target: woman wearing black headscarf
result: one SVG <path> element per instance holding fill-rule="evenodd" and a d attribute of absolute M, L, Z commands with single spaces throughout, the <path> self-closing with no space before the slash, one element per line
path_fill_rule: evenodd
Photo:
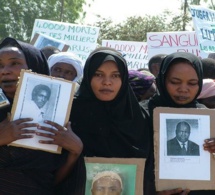
<path fill-rule="evenodd" d="M 141 109 L 129 84 L 128 83 L 128 74 L 127 63 L 120 53 L 110 48 L 100 48 L 91 53 L 86 62 L 84 69 L 84 76 L 81 84 L 73 103 L 71 114 L 72 129 L 81 139 L 84 145 L 83 154 L 88 157 L 100 157 L 133 158 L 148 158 L 151 145 L 152 138 L 149 134 L 148 117 L 145 111 Z M 145 193 L 148 186 L 147 181 L 151 174 L 145 172 L 146 176 L 145 185 Z"/>
<path fill-rule="evenodd" d="M 51 141 L 50 144 L 56 144 L 60 140 L 65 143 L 59 145 L 64 148 L 61 155 L 41 151 L 15 147 L 12 146 L 8 147 L 7 144 L 18 139 L 27 139 L 33 137 L 30 135 L 26 135 L 26 133 L 36 133 L 35 131 L 25 130 L 29 127 L 38 127 L 38 125 L 34 123 L 23 123 L 27 121 L 29 122 L 33 119 L 28 118 L 11 121 L 7 120 L 7 115 L 11 110 L 18 80 L 21 69 L 30 69 L 34 72 L 42 74 L 49 75 L 48 66 L 44 55 L 34 47 L 26 43 L 21 42 L 9 37 L 4 39 L 0 45 L 0 86 L 10 102 L 10 107 L 0 108 L 0 194 L 57 194 L 58 192 L 61 194 L 73 194 L 77 195 L 84 194 L 85 190 L 85 179 L 86 179 L 84 162 L 83 158 L 79 158 L 82 148 L 82 144 L 79 138 L 72 132 L 69 124 L 67 125 L 68 131 L 63 131 L 64 127 L 52 122 L 47 122 L 58 129 L 59 133 L 55 136 L 56 140 Z M 41 129 L 52 132 L 51 128 L 45 129 L 42 126 Z M 47 134 L 36 134 L 47 137 Z M 63 135 L 70 138 L 63 139 Z M 66 141 L 71 144 L 66 145 Z"/>
<path fill-rule="evenodd" d="M 162 107 L 160 106 L 167 107 L 173 107 L 194 108 L 201 107 L 203 106 L 199 104 L 196 99 L 199 94 L 200 94 L 202 87 L 202 64 L 199 58 L 192 54 L 183 52 L 178 52 L 167 56 L 163 61 L 161 65 L 160 71 L 156 80 L 157 87 L 159 92 L 159 94 L 155 95 L 151 101 L 150 100 L 149 107 L 151 111 L 154 107 Z M 196 92 L 194 97 L 189 101 L 181 101 L 181 103 L 174 100 L 171 96 L 167 90 L 166 82 L 167 74 L 172 64 L 179 64 L 181 63 L 188 63 L 192 66 L 196 73 L 198 78 L 198 83 L 197 81 L 196 85 L 198 89 Z M 184 75 L 186 75 L 186 72 L 184 72 Z M 190 76 L 189 74 L 188 77 Z"/>
<path fill-rule="evenodd" d="M 201 91 L 202 87 L 202 64 L 199 58 L 191 53 L 178 52 L 166 56 L 162 62 L 158 76 L 156 82 L 158 89 L 159 93 L 154 96 L 149 102 L 148 107 L 151 118 L 151 122 L 153 118 L 153 112 L 154 108 L 159 107 L 189 108 L 205 108 L 205 106 L 197 102 L 197 98 Z M 215 191 L 191 191 L 189 194 L 195 195 L 214 195 Z M 176 191 L 179 189 L 172 190 L 166 191 L 166 195 L 173 194 L 187 194 L 189 193 L 185 189 L 184 192 Z M 205 143 L 205 150 L 212 152 L 210 148 L 210 144 Z"/>
<path fill-rule="evenodd" d="M 12 38 L 8 37 L 3 40 L 0 45 L 0 49 L 2 48 L 11 46 L 19 48 L 23 53 L 25 60 L 26 60 L 27 68 L 32 70 L 34 72 L 41 74 L 49 75 L 49 69 L 45 58 L 42 52 L 41 52 L 34 47 L 26 43 L 18 41 Z M 6 118 L 8 112 L 10 112 L 11 107 L 8 107 L 4 109 L 6 111 L 1 110 L 0 121 L 1 121 Z M 7 99 L 8 98 L 10 102 L 12 102 L 12 98 L 7 95 Z M 14 79 L 14 77 L 12 81 L 16 82 L 18 81 L 18 78 L 15 78 L 16 81 L 14 81 Z M 10 79 L 6 78 L 5 81 L 9 82 L 8 80 Z"/>

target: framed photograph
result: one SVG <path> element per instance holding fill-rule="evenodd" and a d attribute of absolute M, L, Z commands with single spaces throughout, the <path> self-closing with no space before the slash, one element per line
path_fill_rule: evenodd
<path fill-rule="evenodd" d="M 145 159 L 131 158 L 109 158 L 89 157 L 85 157 L 85 161 L 87 172 L 87 178 L 85 195 L 91 195 L 104 194 L 105 191 L 111 190 L 111 192 L 120 195 L 143 195 L 143 180 L 145 164 Z"/>
<path fill-rule="evenodd" d="M 215 110 L 209 109 L 181 108 L 164 108 L 160 107 L 154 109 L 154 141 L 155 165 L 156 187 L 158 191 L 168 189 L 176 188 L 180 187 L 184 188 L 188 188 L 192 190 L 214 190 L 215 176 L 215 158 L 208 152 L 203 150 L 204 140 L 215 136 L 215 123 L 213 119 L 215 115 Z"/>
<path fill-rule="evenodd" d="M 35 33 L 35 34 L 33 38 L 30 43 L 31 44 L 35 46 L 36 48 L 41 49 L 47 46 L 53 46 L 64 52 L 68 51 L 69 47 L 69 45 L 68 45 L 64 42 L 54 38 L 46 35 L 44 34 Z"/>
<path fill-rule="evenodd" d="M 11 116 L 11 120 L 14 120 L 22 118 L 33 118 L 33 122 L 39 123 L 44 126 L 49 126 L 42 121 L 46 120 L 50 120 L 55 122 L 63 126 L 68 122 L 72 104 L 73 98 L 75 91 L 75 83 L 73 82 L 62 79 L 44 75 L 37 74 L 32 72 L 28 70 L 22 70 L 20 76 L 19 84 L 15 95 L 14 102 L 12 109 Z M 55 153 L 61 153 L 61 149 L 58 145 L 44 144 L 40 144 L 38 141 L 42 139 L 44 140 L 49 138 L 40 137 L 35 134 L 33 138 L 26 139 L 22 139 L 12 142 L 10 145 L 21 147 L 25 147 L 33 149 L 37 149 Z M 35 130 L 40 131 L 36 127 Z"/>
<path fill-rule="evenodd" d="M 0 89 L 0 109 L 3 107 L 10 105 L 10 103 L 6 96 L 1 88 Z"/>

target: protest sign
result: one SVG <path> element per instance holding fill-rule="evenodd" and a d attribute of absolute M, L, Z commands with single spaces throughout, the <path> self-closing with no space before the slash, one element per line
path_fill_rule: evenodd
<path fill-rule="evenodd" d="M 197 37 L 194 31 L 183 31 L 179 32 L 151 32 L 147 33 L 148 56 L 149 59 L 153 56 L 157 54 L 170 54 L 174 52 L 187 52 L 192 53 L 195 55 L 200 56 L 200 54 Z"/>
<path fill-rule="evenodd" d="M 207 58 L 209 53 L 215 53 L 215 45 L 214 47 L 215 41 L 215 11 L 210 9 L 199 6 L 190 5 L 189 7 L 191 15 L 193 20 L 194 26 L 199 43 L 199 47 L 201 52 L 201 57 L 203 58 Z"/>
<path fill-rule="evenodd" d="M 102 46 L 106 47 L 110 47 L 115 49 L 125 54 L 125 58 L 127 62 L 128 66 L 128 69 L 131 69 L 136 70 L 142 68 L 148 68 L 148 61 L 147 46 L 146 42 L 141 42 L 125 41 L 107 40 L 102 40 Z"/>
<path fill-rule="evenodd" d="M 198 190 L 215 190 L 215 161 L 214 156 L 204 149 L 202 145 L 207 138 L 215 136 L 214 127 L 215 129 L 214 114 L 214 109 L 179 108 L 158 107 L 154 109 L 153 121 L 154 133 L 154 146 L 155 168 L 155 182 L 157 191 L 162 191 L 162 190 L 178 188 L 179 186 L 183 189 Z M 187 146 L 187 151 L 183 154 L 182 149 L 177 140 L 176 135 L 176 127 L 178 123 L 183 122 L 187 123 L 190 127 L 189 138 Z M 207 194 L 207 192 L 201 191 L 200 194 Z M 193 145 L 195 141 L 196 151 Z M 211 191 L 213 195 L 215 191 Z M 188 148 L 192 147 L 192 149 Z"/>
<path fill-rule="evenodd" d="M 96 48 L 97 40 L 99 31 L 99 27 L 87 26 L 79 25 L 70 23 L 66 23 L 53 21 L 48 20 L 36 19 L 34 23 L 31 39 L 33 38 L 35 33 L 39 33 L 47 35 L 56 39 L 61 40 L 70 46 L 68 51 L 73 52 L 79 56 L 82 60 L 84 62 L 85 62 L 90 52 Z"/>

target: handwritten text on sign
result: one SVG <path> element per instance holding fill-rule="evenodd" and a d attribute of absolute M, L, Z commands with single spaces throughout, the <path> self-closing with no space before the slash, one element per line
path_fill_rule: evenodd
<path fill-rule="evenodd" d="M 84 62 L 88 56 L 90 52 L 96 48 L 97 38 L 98 38 L 99 28 L 97 27 L 79 25 L 68 23 L 57 22 L 53 21 L 36 19 L 34 25 L 32 33 L 32 39 L 35 33 L 40 33 L 45 34 L 59 40 L 66 42 L 66 44 L 70 45 L 69 51 L 76 53 Z"/>
<path fill-rule="evenodd" d="M 214 47 L 215 41 L 215 11 L 201 6 L 195 6 L 191 5 L 193 6 L 189 6 L 191 15 L 192 17 L 196 33 L 199 41 L 199 45 L 201 53 L 203 58 L 208 56 L 209 53 L 214 53 L 215 51 L 215 45 Z"/>
<path fill-rule="evenodd" d="M 144 42 L 123 41 L 109 40 L 103 40 L 102 42 L 102 46 L 109 47 L 113 48 L 125 54 L 125 58 L 127 62 L 128 66 L 128 69 L 132 69 L 136 70 L 142 68 L 148 68 L 148 59 L 147 48 L 147 44 Z"/>
<path fill-rule="evenodd" d="M 200 56 L 200 54 L 197 37 L 194 31 L 188 32 L 189 31 L 184 31 L 182 32 L 153 32 L 147 33 L 147 38 L 148 52 L 149 60 L 153 55 L 160 54 L 169 54 L 175 52 L 187 52 L 192 53 L 198 56 Z"/>

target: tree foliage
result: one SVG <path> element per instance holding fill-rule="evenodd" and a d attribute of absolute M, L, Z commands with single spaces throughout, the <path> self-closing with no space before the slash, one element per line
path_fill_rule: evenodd
<path fill-rule="evenodd" d="M 109 40 L 142 41 L 146 41 L 147 37 L 147 32 L 157 32 L 176 31 L 180 31 L 181 29 L 181 23 L 180 16 L 178 19 L 175 15 L 175 17 L 173 17 L 171 12 L 167 11 L 166 11 L 161 15 L 151 16 L 147 15 L 143 17 L 138 16 L 128 17 L 126 21 L 123 22 L 118 24 L 114 24 L 114 22 L 110 19 L 100 18 L 102 17 L 98 16 L 98 20 L 94 25 L 98 27 L 100 27 L 100 33 L 98 39 L 98 44 L 101 44 L 102 39 L 103 40 Z M 172 20 L 168 19 L 172 17 Z"/>
<path fill-rule="evenodd" d="M 100 27 L 100 33 L 98 39 L 98 44 L 102 45 L 101 44 L 102 40 L 107 40 L 142 41 L 146 41 L 147 37 L 147 32 L 157 32 L 180 31 L 192 30 L 192 20 L 188 7 L 189 4 L 195 5 L 199 5 L 202 1 L 200 0 L 184 0 L 179 9 L 181 13 L 175 14 L 167 10 L 163 12 L 163 14 L 153 16 L 147 15 L 143 17 L 137 16 L 127 18 L 124 22 L 116 24 L 110 19 L 101 18 L 101 16 L 97 16 L 98 18 L 97 22 L 92 25 Z M 209 2 L 208 6 L 211 8 L 213 0 L 202 0 L 205 2 Z"/>
<path fill-rule="evenodd" d="M 35 18 L 36 19 L 44 19 L 58 21 L 69 22 L 73 23 L 82 16 L 84 16 L 83 9 L 83 5 L 85 4 L 85 0 L 12 0 L 8 1 L 6 0 L 1 1 L 0 12 L 1 17 L 0 24 L 0 39 L 1 39 L 7 36 L 11 36 L 17 39 L 25 41 L 29 41 L 31 36 L 32 31 Z"/>

